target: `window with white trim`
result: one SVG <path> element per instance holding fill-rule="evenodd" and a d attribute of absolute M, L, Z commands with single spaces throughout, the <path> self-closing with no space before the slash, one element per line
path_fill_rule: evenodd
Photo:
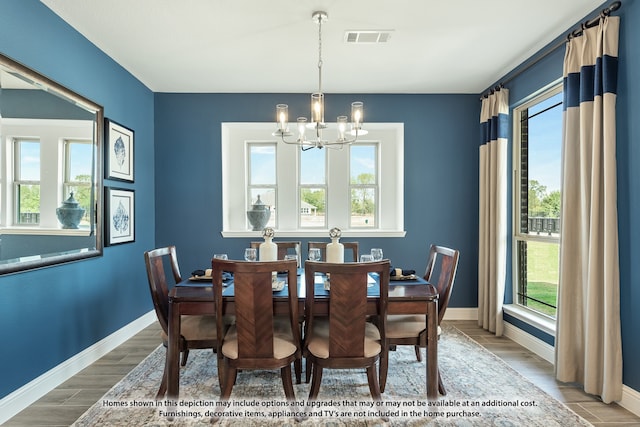
<path fill-rule="evenodd" d="M 391 237 L 404 236 L 404 135 L 402 123 L 371 123 L 367 125 L 368 135 L 352 145 L 346 145 L 341 149 L 315 148 L 303 152 L 298 146 L 285 144 L 272 136 L 273 123 L 222 123 L 222 137 L 223 237 L 256 236 L 248 221 L 246 212 L 261 194 L 262 203 L 270 204 L 262 198 L 270 192 L 273 196 L 272 214 L 277 236 L 326 237 L 331 227 L 339 227 L 345 236 L 372 236 Z M 275 180 L 263 181 L 257 179 L 254 154 L 256 147 L 274 146 L 275 158 L 266 163 L 275 166 Z M 329 129 L 323 134 L 329 138 L 333 130 Z M 381 199 L 389 202 L 384 204 L 378 203 Z"/>
<path fill-rule="evenodd" d="M 513 238 L 514 304 L 535 314 L 554 320 L 556 315 L 559 266 L 561 175 L 562 111 L 563 93 L 561 84 L 558 84 L 536 95 L 513 110 L 514 126 L 514 176 L 513 180 L 514 196 Z"/>
<path fill-rule="evenodd" d="M 2 137 L 0 144 L 3 160 L 0 169 L 1 180 L 0 225 L 4 233 L 19 234 L 29 234 L 34 232 L 45 234 L 50 231 L 54 233 L 80 234 L 89 232 L 88 215 L 96 210 L 90 208 L 91 178 L 95 155 L 92 143 L 94 132 L 93 123 L 81 120 L 62 120 L 2 118 Z M 83 219 L 79 225 L 81 230 L 63 230 L 55 211 L 69 196 L 71 191 L 81 206 L 85 208 L 87 217 Z"/>

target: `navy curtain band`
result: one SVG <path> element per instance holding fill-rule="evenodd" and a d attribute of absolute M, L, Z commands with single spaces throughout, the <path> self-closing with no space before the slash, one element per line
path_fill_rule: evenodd
<path fill-rule="evenodd" d="M 597 59 L 595 65 L 582 66 L 579 73 L 569 73 L 564 79 L 564 95 L 563 110 L 572 107 L 576 107 L 583 102 L 592 102 L 595 97 L 601 96 L 605 93 L 617 94 L 618 57 L 606 55 Z"/>
<path fill-rule="evenodd" d="M 482 122 L 480 127 L 481 135 L 481 144 L 485 144 L 492 141 L 502 138 L 504 139 L 508 138 L 508 115 L 502 113 L 497 116 L 492 116 L 488 121 Z"/>

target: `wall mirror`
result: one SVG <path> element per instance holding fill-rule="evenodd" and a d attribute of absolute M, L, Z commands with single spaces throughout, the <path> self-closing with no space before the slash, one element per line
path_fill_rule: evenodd
<path fill-rule="evenodd" d="M 0 274 L 13 273 L 102 255 L 102 157 L 104 116 L 102 107 L 0 53 Z"/>

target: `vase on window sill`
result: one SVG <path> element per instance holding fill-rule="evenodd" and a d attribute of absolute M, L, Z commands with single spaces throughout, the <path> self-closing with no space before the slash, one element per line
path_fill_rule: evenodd
<path fill-rule="evenodd" d="M 56 214 L 59 221 L 62 225 L 62 229 L 79 229 L 79 224 L 85 212 L 84 208 L 80 207 L 78 202 L 74 199 L 73 192 L 71 192 L 69 198 L 63 202 L 61 206 L 56 209 Z"/>
<path fill-rule="evenodd" d="M 253 231 L 263 230 L 265 226 L 269 220 L 271 211 L 268 206 L 264 204 L 261 200 L 260 195 L 258 195 L 255 204 L 251 205 L 251 209 L 247 210 L 246 214 Z"/>

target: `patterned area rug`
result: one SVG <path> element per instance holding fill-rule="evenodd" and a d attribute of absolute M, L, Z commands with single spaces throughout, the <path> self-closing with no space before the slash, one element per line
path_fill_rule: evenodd
<path fill-rule="evenodd" d="M 318 400 L 312 407 L 306 406 L 306 418 L 298 418 L 299 413 L 304 412 L 310 384 L 294 385 L 297 400 L 295 405 L 286 406 L 279 371 L 240 371 L 228 408 L 217 407 L 219 392 L 215 354 L 206 350 L 191 351 L 186 367 L 181 368 L 181 394 L 174 414 L 166 401 L 154 402 L 164 366 L 165 350 L 161 345 L 75 422 L 73 426 L 198 426 L 211 425 L 211 415 L 224 409 L 224 415 L 214 424 L 224 426 L 385 426 L 591 426 L 588 422 L 534 385 L 494 355 L 452 326 L 445 325 L 439 344 L 440 367 L 448 394 L 435 401 L 426 401 L 425 364 L 417 362 L 412 346 L 401 346 L 390 354 L 388 382 L 382 401 L 376 404 L 371 400 L 364 370 L 325 370 Z M 171 422 L 169 415 L 177 415 Z"/>

